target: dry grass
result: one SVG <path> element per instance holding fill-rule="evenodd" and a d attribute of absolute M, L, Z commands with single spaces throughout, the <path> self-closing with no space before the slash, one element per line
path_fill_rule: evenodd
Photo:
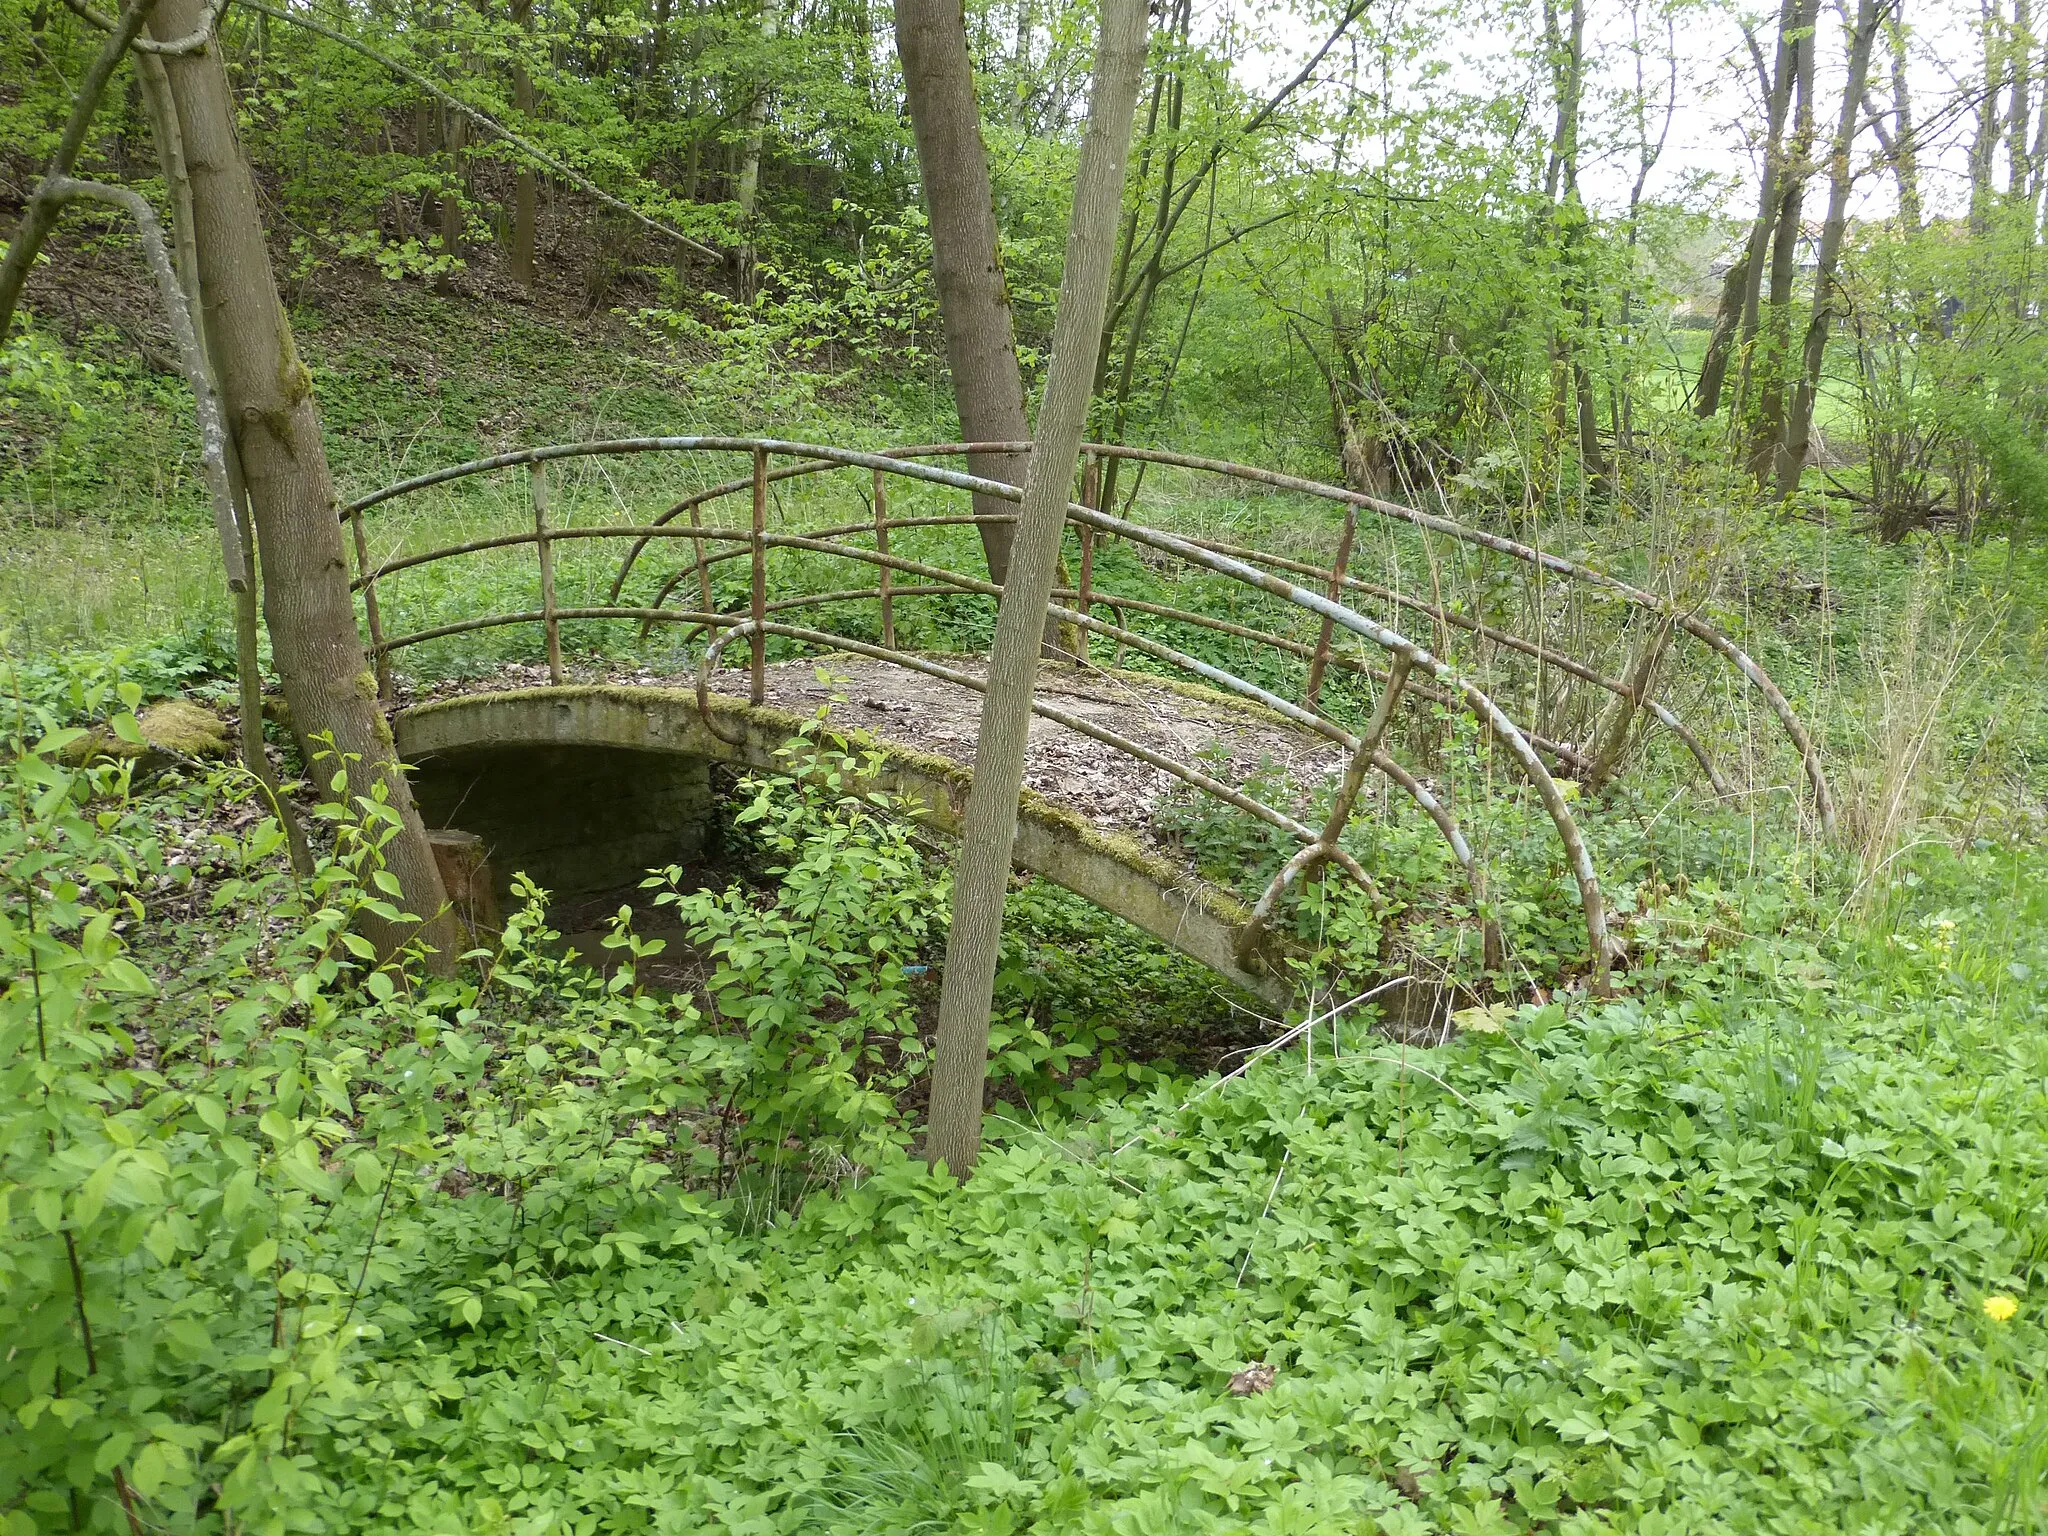
<path fill-rule="evenodd" d="M 1974 663 L 1999 632 L 2003 610 L 1966 614 L 1955 607 L 1937 563 L 1930 560 L 1917 571 L 1889 623 L 1875 621 L 1866 628 L 1860 648 L 1865 686 L 1860 704 L 1860 741 L 1840 772 L 1842 833 L 1858 859 L 1865 889 L 1875 889 L 1876 877 L 1901 849 L 1914 840 L 1928 819 L 1930 798 L 1978 678 Z"/>

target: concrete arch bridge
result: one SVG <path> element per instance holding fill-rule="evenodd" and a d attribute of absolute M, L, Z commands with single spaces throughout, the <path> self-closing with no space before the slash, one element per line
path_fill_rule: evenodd
<path fill-rule="evenodd" d="M 1809 811 L 1831 829 L 1834 807 L 1815 742 L 1766 670 L 1727 634 L 1665 596 L 1579 562 L 1441 515 L 1270 470 L 1151 449 L 1089 444 L 1053 614 L 1058 642 L 1042 674 L 1016 861 L 1138 924 L 1241 986 L 1283 1002 L 1291 987 L 1272 921 L 1289 887 L 1329 866 L 1369 883 L 1340 837 L 1373 794 L 1407 799 L 1433 824 L 1482 913 L 1488 874 L 1443 787 L 1396 755 L 1402 715 L 1460 713 L 1547 815 L 1584 918 L 1587 969 L 1599 987 L 1618 953 L 1600 879 L 1573 811 L 1572 782 L 1600 788 L 1664 738 L 1714 794 L 1735 789 L 1703 730 L 1671 701 L 1674 678 L 1700 703 L 1752 691 L 1801 765 Z M 1029 444 L 926 444 L 878 453 L 775 439 L 690 436 L 581 441 L 501 453 L 398 481 L 344 507 L 359 566 L 354 583 L 382 691 L 430 821 L 481 833 L 501 870 L 524 866 L 556 890 L 613 885 L 686 852 L 708 813 L 710 763 L 773 767 L 777 749 L 822 704 L 873 749 L 879 781 L 913 799 L 936 829 L 956 831 L 970 786 L 989 604 L 1001 597 L 968 537 L 1014 521 L 1017 486 L 933 461 L 1004 462 Z M 1296 850 L 1255 899 L 1211 885 L 1149 827 L 1165 794 L 1200 797 L 1256 819 Z M 1259 548 L 1161 506 L 1157 481 L 1220 484 L 1240 504 L 1288 510 Z M 546 661 L 435 683 L 395 658 L 484 643 L 503 630 L 539 632 Z M 736 465 L 651 509 L 619 476 L 648 462 Z M 1297 781 L 1323 786 L 1313 816 L 1247 792 L 1245 780 L 1277 759 Z M 1136 482 L 1118 511 L 1095 506 L 1102 468 L 1118 460 Z M 427 546 L 421 532 L 453 521 L 475 536 Z M 605 663 L 585 664 L 575 642 L 606 632 Z M 944 647 L 902 645 L 899 629 L 940 634 Z M 1149 467 L 1155 505 L 1138 502 Z"/>

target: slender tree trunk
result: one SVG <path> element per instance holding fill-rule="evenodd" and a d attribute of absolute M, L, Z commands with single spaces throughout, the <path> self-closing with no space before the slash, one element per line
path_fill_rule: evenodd
<path fill-rule="evenodd" d="M 521 160 L 514 176 L 512 220 L 508 256 L 510 276 L 521 285 L 531 288 L 536 278 L 538 191 L 536 175 L 529 161 Z M 530 125 L 536 113 L 536 95 L 531 75 L 522 59 L 512 65 L 513 104 L 524 125 Z M 532 0 L 512 0 L 511 19 L 522 32 L 532 33 Z"/>
<path fill-rule="evenodd" d="M 1132 306 L 1124 327 L 1124 345 L 1113 391 L 1107 441 L 1123 443 L 1139 355 L 1163 274 L 1166 255 L 1180 213 L 1176 212 L 1180 134 L 1185 110 L 1185 83 L 1181 70 L 1191 25 L 1192 0 L 1178 0 L 1170 13 L 1169 38 L 1178 45 L 1162 68 L 1166 113 L 1166 147 L 1161 159 L 1160 182 L 1146 260 L 1137 279 L 1134 298 L 1125 286 L 1138 213 L 1135 204 L 1119 248 L 1110 306 L 1106 309 L 1102 345 L 1107 348 L 1113 339 L 1119 309 L 1128 298 Z M 1115 507 L 1123 461 L 1110 457 L 1103 468 L 1101 503 L 1106 509 Z M 1139 199 L 1143 198 L 1151 161 L 1151 134 L 1156 125 L 1159 96 L 1156 92 L 1147 119 L 1147 144 L 1140 158 Z M 1098 380 L 1108 354 L 1098 363 Z"/>
<path fill-rule="evenodd" d="M 1036 670 L 1092 388 L 1100 329 L 1108 298 L 1117 220 L 1145 51 L 1146 0 L 1101 0 L 1102 27 L 1088 121 L 1078 168 L 1053 348 L 1010 571 L 1000 607 L 955 883 L 929 1110 L 928 1157 L 964 1178 L 978 1160 L 987 1066 L 989 1013 L 1012 855 Z"/>
<path fill-rule="evenodd" d="M 239 725 L 243 763 L 262 788 L 286 837 L 293 867 L 302 877 L 314 873 L 314 860 L 295 806 L 286 798 L 269 760 L 264 734 L 263 685 L 259 654 L 260 586 L 254 526 L 234 436 L 222 424 L 222 465 L 238 561 L 228 561 L 236 624 Z M 212 396 L 218 402 L 220 369 L 206 332 L 197 251 L 194 238 L 191 190 L 176 109 L 162 59 L 140 51 L 134 57 L 136 74 L 156 145 L 159 170 L 172 218 L 176 275 Z M 241 580 L 233 579 L 238 563 Z M 231 535 L 222 527 L 223 541 Z"/>
<path fill-rule="evenodd" d="M 2030 183 L 2030 159 L 2029 130 L 2032 112 L 2031 95 L 2033 72 L 2031 21 L 2031 0 L 2015 0 L 2010 44 L 2010 103 L 2006 118 L 2007 145 L 2009 162 L 2007 198 L 2016 202 L 2027 196 Z"/>
<path fill-rule="evenodd" d="M 1850 36 L 1846 79 L 1839 119 L 1829 153 L 1830 197 L 1817 254 L 1812 308 L 1802 350 L 1802 367 L 1786 426 L 1776 471 L 1780 496 L 1789 496 L 1796 490 L 1809 455 L 1812 417 L 1828 344 L 1837 316 L 1839 292 L 1836 276 L 1847 223 L 1847 210 L 1853 183 L 1851 160 L 1879 16 L 1879 0 L 1860 0 Z"/>
<path fill-rule="evenodd" d="M 934 274 L 961 431 L 968 441 L 1023 441 L 1031 436 L 1008 296 L 1003 273 L 993 195 L 968 52 L 962 0 L 895 0 L 896 33 L 934 245 Z M 982 523 L 980 532 L 991 581 L 1006 582 L 1013 534 L 1008 523 Z M 976 455 L 968 461 L 972 474 L 1016 484 L 1023 478 L 1024 463 L 1009 455 Z M 983 517 L 1009 514 L 1011 504 L 976 496 L 974 512 Z"/>
<path fill-rule="evenodd" d="M 463 172 L 468 123 L 461 114 L 443 109 L 442 139 L 449 158 L 448 184 L 441 201 L 440 242 L 443 254 L 453 258 L 460 258 L 466 221 L 463 194 Z"/>
<path fill-rule="evenodd" d="M 1563 314 L 1553 331 L 1553 415 L 1561 422 L 1569 411 L 1575 422 L 1575 436 L 1582 472 L 1595 484 L 1607 480 L 1607 466 L 1599 437 L 1593 378 L 1583 358 L 1594 330 L 1589 278 L 1585 268 L 1588 218 L 1579 187 L 1586 12 L 1584 0 L 1569 0 L 1569 33 L 1560 35 L 1555 5 L 1546 0 L 1545 20 L 1557 114 L 1546 175 L 1563 279 L 1561 295 Z"/>
<path fill-rule="evenodd" d="M 1923 223 L 1922 202 L 1919 180 L 1916 135 L 1912 112 L 1908 72 L 1907 34 L 1896 16 L 1886 26 L 1891 75 L 1896 138 L 1891 151 L 1891 161 L 1899 192 L 1901 221 L 1909 230 L 1918 230 Z"/>
<path fill-rule="evenodd" d="M 1729 366 L 1738 345 L 1746 347 L 1753 336 L 1760 286 L 1779 200 L 1778 187 L 1782 159 L 1784 126 L 1789 113 L 1797 61 L 1797 35 L 1813 0 L 1782 0 L 1773 66 L 1766 81 L 1766 134 L 1757 213 L 1741 255 L 1731 266 L 1694 400 L 1694 411 L 1702 420 L 1712 418 L 1719 410 Z"/>
<path fill-rule="evenodd" d="M 750 301 L 754 297 L 756 256 L 754 230 L 760 165 L 772 91 L 764 71 L 749 107 L 736 198 L 740 210 L 741 238 L 736 257 L 742 301 Z M 762 44 L 771 45 L 778 39 L 781 23 L 781 0 L 764 0 L 760 24 Z"/>
<path fill-rule="evenodd" d="M 2029 207 L 2038 216 L 2043 193 L 2044 173 L 2048 173 L 2048 99 L 2035 110 L 2035 131 L 2028 157 L 2028 177 L 2025 195 Z M 2041 65 L 2034 73 L 2033 79 L 2048 82 L 2048 53 L 2044 53 Z M 2034 228 L 2039 232 L 2038 222 Z"/>
<path fill-rule="evenodd" d="M 1694 413 L 1704 421 L 1717 414 L 1739 329 L 1750 264 L 1750 253 L 1747 241 L 1744 248 L 1730 264 L 1725 274 L 1714 326 L 1710 334 L 1693 402 Z"/>
<path fill-rule="evenodd" d="M 1787 356 L 1790 345 L 1790 316 L 1799 242 L 1803 233 L 1803 199 L 1812 164 L 1817 37 L 1812 25 L 1817 18 L 1817 1 L 1806 7 L 1807 28 L 1798 43 L 1793 132 L 1780 179 L 1780 199 L 1770 246 L 1768 311 L 1759 315 L 1760 346 L 1754 346 L 1745 361 L 1745 374 L 1740 391 L 1745 403 L 1749 395 L 1749 372 L 1762 365 L 1762 385 L 1757 418 L 1750 437 L 1749 470 L 1760 483 L 1770 480 L 1784 429 Z"/>
<path fill-rule="evenodd" d="M 1633 286 L 1638 276 L 1642 201 L 1650 174 L 1662 156 L 1675 115 L 1678 81 L 1678 58 L 1674 17 L 1667 17 L 1667 88 L 1659 137 L 1653 144 L 1647 133 L 1648 104 L 1642 66 L 1643 56 L 1637 11 L 1632 7 L 1632 46 L 1636 75 L 1634 104 L 1638 164 L 1627 207 L 1627 274 L 1621 298 L 1620 329 L 1621 345 L 1627 355 L 1635 354 Z M 1617 455 L 1625 462 L 1632 451 L 1633 373 L 1627 367 L 1619 370 L 1611 404 Z"/>
<path fill-rule="evenodd" d="M 2003 51 L 1999 44 L 1999 16 L 1991 0 L 1980 0 L 1982 76 L 1976 128 L 1969 150 L 1969 227 L 1973 235 L 1983 235 L 1989 227 L 1993 189 L 1993 175 L 2001 115 L 1999 103 Z"/>
<path fill-rule="evenodd" d="M 399 823 L 384 852 L 408 908 L 426 920 L 425 935 L 444 965 L 453 962 L 453 932 L 440 875 L 395 752 L 357 629 L 342 535 L 309 375 L 300 360 L 275 286 L 253 177 L 237 137 L 233 100 L 218 49 L 164 60 L 179 126 L 192 200 L 192 237 L 204 299 L 205 325 L 258 536 L 266 617 L 280 679 L 302 741 L 327 734 L 350 764 L 350 793 L 364 797 L 380 784 Z M 198 25 L 204 0 L 161 0 L 150 27 L 157 38 L 182 38 Z M 315 763 L 313 777 L 324 785 L 336 765 Z"/>

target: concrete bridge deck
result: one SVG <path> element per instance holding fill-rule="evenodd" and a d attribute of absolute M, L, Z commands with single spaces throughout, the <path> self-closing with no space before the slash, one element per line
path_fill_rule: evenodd
<path fill-rule="evenodd" d="M 949 836 L 958 832 L 971 780 L 981 697 L 961 686 L 885 663 L 841 654 L 769 666 L 766 704 L 713 692 L 708 701 L 715 731 L 699 710 L 693 680 L 631 670 L 551 687 L 545 669 L 512 666 L 495 675 L 421 689 L 402 698 L 394 722 L 399 750 L 418 767 L 417 794 L 429 822 L 482 835 L 502 879 L 521 868 L 560 894 L 629 884 L 647 867 L 686 861 L 701 849 L 711 810 L 710 763 L 779 769 L 778 749 L 824 706 L 835 731 L 881 754 L 876 785 L 914 801 L 922 822 Z M 1268 937 L 1244 964 L 1235 944 L 1250 912 L 1237 896 L 1205 880 L 1156 823 L 1156 810 L 1179 780 L 1078 731 L 1042 717 L 1033 720 L 1015 863 L 1127 919 L 1254 994 L 1283 1005 L 1293 994 L 1277 941 Z M 1343 749 L 1252 704 L 1195 686 L 1129 672 L 1048 664 L 1041 673 L 1039 698 L 1180 761 L 1203 761 L 1234 783 L 1279 767 L 1306 791 L 1344 772 Z M 976 674 L 980 661 L 949 657 L 946 664 Z"/>

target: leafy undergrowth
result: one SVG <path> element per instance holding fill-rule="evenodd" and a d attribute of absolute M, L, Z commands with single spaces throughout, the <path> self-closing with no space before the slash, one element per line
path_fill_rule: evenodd
<path fill-rule="evenodd" d="M 1823 986 L 1757 995 L 1711 1019 L 1638 1005 L 1520 1011 L 1499 1032 L 1402 1055 L 1364 1039 L 1314 1071 L 1277 1063 L 1209 1093 L 1178 1087 L 1079 1124 L 1015 1138 L 962 1190 L 900 1162 L 766 1230 L 736 1232 L 728 1209 L 680 1198 L 640 1213 L 630 1259 L 596 1211 L 523 1233 L 515 1207 L 473 1194 L 459 1217 L 419 1206 L 389 1240 L 390 1277 L 349 1403 L 336 1402 L 313 1453 L 358 1529 L 534 1528 L 580 1515 L 595 1529 L 1187 1531 L 2030 1530 L 2042 1521 L 2048 1420 L 2037 1268 L 2048 1252 L 2047 1041 L 2038 1028 L 2040 902 L 2021 896 L 2012 933 L 1966 936 L 1923 897 L 2030 882 L 2028 864 L 1950 864 L 1898 926 L 1910 944 L 1848 948 Z M 1270 1392 L 1236 1398 L 1229 1382 L 1251 1360 L 1275 1367 Z M 446 1315 L 449 1285 L 489 1299 L 474 1324 Z"/>
<path fill-rule="evenodd" d="M 2048 1521 L 2041 1263 L 2048 1258 L 2048 897 L 2040 851 L 1924 847 L 1897 863 L 1880 909 L 1786 948 L 1777 920 L 1752 924 L 1676 986 L 1612 1003 L 1495 1008 L 1452 1044 L 1418 1051 L 1345 1026 L 1225 1080 L 1111 1074 L 1116 1094 L 1080 1092 L 1056 1046 L 1072 980 L 1047 969 L 1017 997 L 1013 1113 L 969 1186 L 924 1171 L 882 1092 L 920 1071 L 908 1009 L 918 927 L 938 909 L 903 887 L 914 856 L 882 812 L 820 777 L 763 791 L 757 822 L 796 874 L 748 911 L 693 894 L 681 914 L 717 967 L 702 998 L 640 990 L 645 941 L 620 926 L 609 976 L 559 958 L 535 904 L 457 981 L 376 964 L 353 927 L 388 906 L 378 851 L 391 823 L 374 795 L 323 813 L 321 873 L 295 882 L 270 824 L 224 774 L 134 792 L 123 770 L 67 768 L 54 715 L 7 767 L 0 1012 L 0 1277 L 9 1299 L 0 1392 L 0 1517 L 4 1530 L 659 1531 L 2028 1532 Z M 1105 946 L 1095 986 L 1123 1007 L 1147 969 Z M 72 678 L 65 709 L 106 712 L 112 679 Z"/>

